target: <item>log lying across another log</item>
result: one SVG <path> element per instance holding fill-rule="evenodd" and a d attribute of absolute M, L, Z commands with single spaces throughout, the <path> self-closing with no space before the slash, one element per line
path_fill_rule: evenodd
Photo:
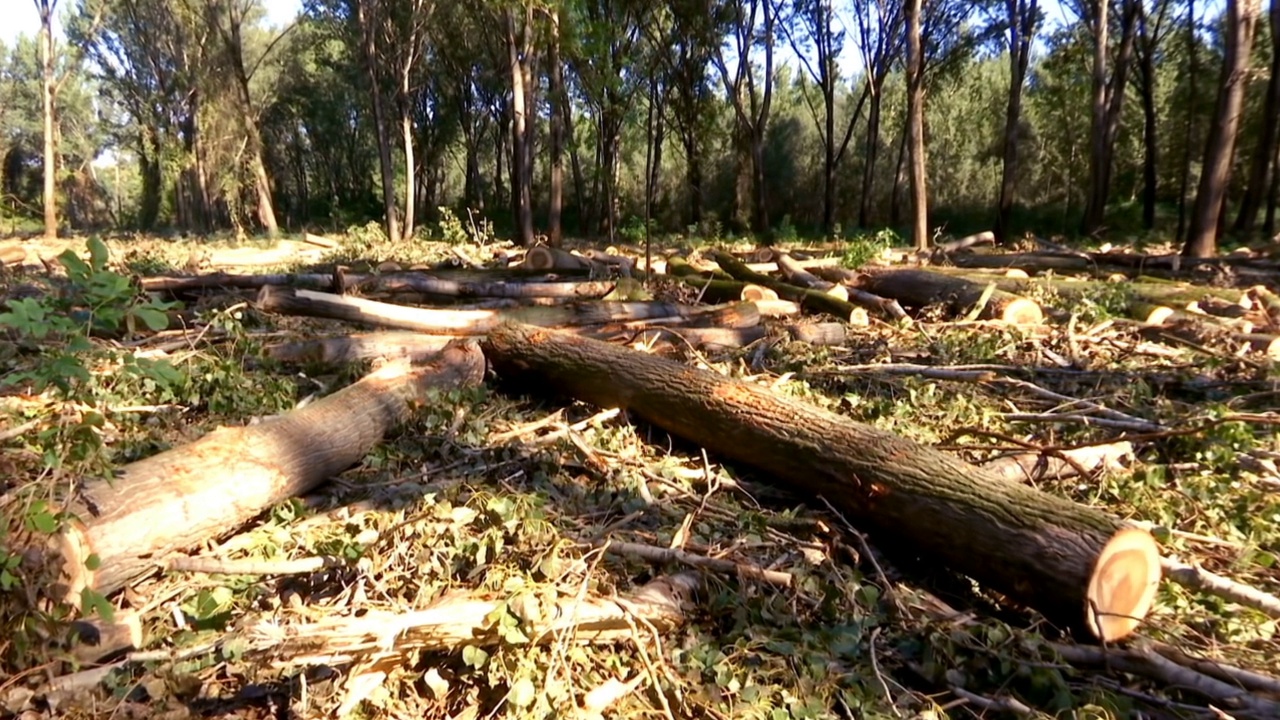
<path fill-rule="evenodd" d="M 859 287 L 876 295 L 895 299 L 904 305 L 920 307 L 943 305 L 959 316 L 970 312 L 983 298 L 988 287 L 980 283 L 918 269 L 896 269 L 864 268 Z M 1044 321 L 1044 311 L 1035 301 L 998 289 L 993 290 L 979 315 L 980 319 L 993 319 L 1008 323 L 1037 325 Z"/>
<path fill-rule="evenodd" d="M 301 494 L 357 462 L 392 429 L 410 416 L 414 406 L 427 400 L 431 388 L 479 385 L 483 381 L 484 359 L 475 340 L 457 340 L 427 365 L 415 368 L 406 363 L 391 364 L 353 384 L 307 406 L 258 425 L 221 428 L 192 443 L 128 465 L 112 480 L 89 480 L 68 509 L 75 517 L 47 551 L 30 553 L 45 576 L 56 576 L 46 590 L 58 600 L 77 604 L 85 587 L 107 595 L 155 568 L 168 555 L 225 534 L 281 500 Z"/>
<path fill-rule="evenodd" d="M 914 550 L 941 567 L 950 568 L 1065 625 L 1111 642 L 1129 635 L 1151 608 L 1161 574 L 1157 544 L 1147 532 L 1123 527 L 1119 520 L 1101 512 L 996 476 L 945 453 L 750 384 L 670 360 L 551 330 L 511 324 L 492 330 L 484 344 L 486 356 L 501 376 L 532 381 L 541 390 L 559 391 L 599 406 L 624 408 L 654 424 L 726 458 L 771 473 L 793 490 L 822 496 L 885 542 Z"/>
<path fill-rule="evenodd" d="M 859 314 L 858 307 L 847 300 L 839 298 L 822 291 L 799 287 L 775 279 L 752 270 L 728 252 L 719 251 L 711 255 L 723 270 L 737 280 L 762 286 L 774 290 L 780 298 L 800 303 L 804 307 L 815 311 L 828 313 L 844 321 L 849 321 Z"/>

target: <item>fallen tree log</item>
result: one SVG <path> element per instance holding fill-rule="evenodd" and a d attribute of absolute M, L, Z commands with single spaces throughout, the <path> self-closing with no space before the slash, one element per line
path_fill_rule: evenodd
<path fill-rule="evenodd" d="M 980 283 L 918 269 L 870 269 L 864 267 L 859 282 L 859 287 L 878 296 L 893 298 L 902 304 L 919 308 L 941 304 L 955 315 L 968 314 L 986 295 L 987 287 Z M 1042 308 L 1035 301 L 999 289 L 998 284 L 986 301 L 979 315 L 980 319 L 993 319 L 1012 324 L 1041 324 L 1045 318 Z"/>
<path fill-rule="evenodd" d="M 954 240 L 937 244 L 934 248 L 934 254 L 947 254 L 981 245 L 995 245 L 995 234 L 991 231 L 983 231 Z"/>
<path fill-rule="evenodd" d="M 563 305 L 467 310 L 408 307 L 364 299 L 299 289 L 265 286 L 257 297 L 256 304 L 260 309 L 271 312 L 341 320 L 379 327 L 445 335 L 482 335 L 507 319 L 544 327 L 589 325 L 634 320 L 650 320 L 668 318 L 691 318 L 724 309 L 720 307 L 702 307 L 654 302 L 595 302 Z"/>
<path fill-rule="evenodd" d="M 849 297 L 848 290 L 843 285 L 823 279 L 803 268 L 800 263 L 784 252 L 775 251 L 773 255 L 775 263 L 788 281 L 794 285 L 820 291 L 837 298 L 848 301 Z"/>
<path fill-rule="evenodd" d="M 801 307 L 820 312 L 825 312 L 845 321 L 849 321 L 857 315 L 857 307 L 850 302 L 819 291 L 795 286 L 775 279 L 752 270 L 728 252 L 717 251 L 712 256 L 724 271 L 738 280 L 766 287 L 775 291 L 780 298 L 800 303 Z"/>
<path fill-rule="evenodd" d="M 264 347 L 264 353 L 270 358 L 287 363 L 316 363 L 329 365 L 349 363 L 378 358 L 390 360 L 405 359 L 418 363 L 443 350 L 448 343 L 456 338 L 452 336 L 429 335 L 421 333 L 405 331 L 384 331 L 283 343 L 277 343 Z"/>
<path fill-rule="evenodd" d="M 484 343 L 487 358 L 502 377 L 532 381 L 542 391 L 557 391 L 602 407 L 620 407 L 730 460 L 741 462 L 774 475 L 790 489 L 824 497 L 860 525 L 899 547 L 909 547 L 933 563 L 967 575 L 989 588 L 1038 610 L 1050 619 L 1111 642 L 1129 635 L 1152 607 L 1160 575 L 1159 552 L 1150 534 L 1127 527 L 1103 512 L 1002 479 L 947 454 L 754 385 L 676 362 L 556 331 L 509 324 L 493 330 Z"/>
<path fill-rule="evenodd" d="M 52 581 L 45 586 L 55 599 L 78 605 L 83 588 L 108 595 L 152 570 L 168 555 L 224 535 L 281 500 L 298 495 L 354 465 L 392 429 L 410 416 L 414 406 L 427 400 L 430 388 L 472 386 L 483 381 L 484 359 L 475 341 L 457 341 L 425 366 L 414 368 L 407 363 L 392 364 L 318 401 L 258 425 L 220 428 L 196 441 L 125 466 L 114 479 L 88 480 L 67 509 L 74 519 L 55 537 L 47 551 L 34 553 L 38 570 Z"/>
<path fill-rule="evenodd" d="M 177 292 L 196 289 L 219 288 L 258 289 L 267 286 L 294 287 L 345 292 L 354 289 L 370 293 L 413 293 L 436 296 L 466 298 L 573 298 L 590 299 L 603 297 L 613 290 L 615 283 L 608 281 L 571 281 L 547 282 L 492 280 L 457 280 L 437 277 L 420 272 L 403 272 L 380 275 L 335 273 L 240 275 L 220 273 L 194 276 L 164 276 L 140 278 L 139 285 L 146 292 Z"/>
<path fill-rule="evenodd" d="M 839 267 L 814 268 L 815 274 L 829 281 L 843 283 L 848 292 L 848 301 L 870 310 L 875 310 L 895 320 L 902 320 L 909 317 L 898 301 L 891 298 L 885 298 L 857 287 L 859 273 L 850 269 Z"/>
<path fill-rule="evenodd" d="M 1011 481 L 1033 482 L 1071 478 L 1094 472 L 1123 469 L 1126 462 L 1133 458 L 1133 448 L 1131 443 L 1123 442 L 1095 445 L 1059 451 L 1055 453 L 1028 452 L 1000 457 L 981 464 L 982 469 Z"/>
<path fill-rule="evenodd" d="M 15 245 L 4 245 L 0 246 L 0 267 L 9 266 L 16 266 L 24 264 L 28 256 L 28 251 L 24 246 L 13 244 Z"/>

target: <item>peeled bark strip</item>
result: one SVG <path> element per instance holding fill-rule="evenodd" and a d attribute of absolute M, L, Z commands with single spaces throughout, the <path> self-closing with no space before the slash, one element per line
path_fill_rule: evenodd
<path fill-rule="evenodd" d="M 108 595 L 152 570 L 169 554 L 225 534 L 281 500 L 303 493 L 358 462 L 393 428 L 411 416 L 413 406 L 426 400 L 430 388 L 478 385 L 484 378 L 484 358 L 474 341 L 462 341 L 445 349 L 433 363 L 413 369 L 404 363 L 389 366 L 314 403 L 259 425 L 221 428 L 192 443 L 128 465 L 112 480 L 89 480 L 69 510 L 77 517 L 54 541 L 52 551 L 42 558 L 50 571 L 61 561 L 62 573 L 49 590 L 58 599 L 77 604 L 83 587 Z M 96 570 L 85 567 L 90 556 L 97 556 Z"/>
<path fill-rule="evenodd" d="M 570 305 L 523 307 L 495 310 L 459 310 L 410 307 L 307 290 L 265 286 L 257 297 L 258 308 L 271 312 L 342 320 L 380 327 L 446 335 L 482 335 L 506 320 L 511 320 L 544 327 L 589 325 L 632 320 L 650 320 L 662 318 L 690 318 L 719 309 L 655 302 L 596 302 Z"/>
<path fill-rule="evenodd" d="M 1154 541 L 1138 542 L 1116 519 L 1100 511 L 1002 479 L 947 454 L 750 384 L 669 360 L 554 331 L 507 324 L 491 332 L 485 344 L 487 357 L 500 374 L 531 380 L 541 390 L 559 391 L 602 407 L 620 407 L 724 457 L 769 472 L 791 489 L 824 497 L 886 542 L 908 547 L 937 564 L 969 576 L 1005 596 L 1035 608 L 1052 619 L 1114 641 L 1132 632 L 1127 623 L 1089 624 L 1091 604 L 1103 615 L 1142 619 L 1153 605 L 1160 560 Z M 1100 566 L 1114 537 L 1126 550 Z"/>
<path fill-rule="evenodd" d="M 376 358 L 392 360 L 404 358 L 412 362 L 421 362 L 442 350 L 455 337 L 434 335 L 403 331 L 384 331 L 277 344 L 264 347 L 265 355 L 281 362 L 292 363 L 316 363 L 332 365 L 356 362 Z"/>
<path fill-rule="evenodd" d="M 918 269 L 895 269 L 864 272 L 859 287 L 877 295 L 893 298 L 906 305 L 921 307 L 944 304 L 955 315 L 964 315 L 975 307 L 986 291 L 986 286 L 979 283 Z M 1044 312 L 1037 303 L 1029 299 L 996 289 L 987 301 L 979 317 L 983 319 L 994 319 L 1013 324 L 1041 324 L 1044 319 Z"/>
<path fill-rule="evenodd" d="M 1078 477 L 1083 473 L 1123 469 L 1126 462 L 1133 458 L 1133 448 L 1131 442 L 1121 442 L 1090 446 L 1060 451 L 1056 454 L 1034 452 L 1022 453 L 998 458 L 982 464 L 983 469 L 1011 481 L 1023 482 L 1028 481 L 1034 482 Z"/>

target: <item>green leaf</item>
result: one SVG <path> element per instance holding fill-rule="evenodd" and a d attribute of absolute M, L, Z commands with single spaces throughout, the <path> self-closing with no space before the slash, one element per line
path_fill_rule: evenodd
<path fill-rule="evenodd" d="M 165 330 L 168 326 L 168 316 L 164 313 L 149 307 L 138 307 L 133 312 L 134 316 L 141 320 L 153 331 L 160 331 Z"/>
<path fill-rule="evenodd" d="M 56 516 L 48 510 L 47 506 L 42 500 L 33 505 L 27 516 L 28 523 L 31 528 L 38 532 L 46 534 L 52 534 L 57 531 L 58 523 Z"/>
<path fill-rule="evenodd" d="M 83 261 L 76 253 L 69 249 L 61 253 L 57 258 L 72 278 L 84 278 L 90 274 L 90 266 Z"/>
<path fill-rule="evenodd" d="M 86 558 L 84 564 L 86 569 L 90 571 L 96 571 L 101 565 L 101 557 L 95 553 L 92 553 Z"/>
<path fill-rule="evenodd" d="M 107 623 L 113 622 L 114 618 L 114 608 L 107 600 L 104 595 L 89 588 L 84 588 L 81 592 L 81 606 L 84 610 L 86 616 L 95 613 Z"/>
<path fill-rule="evenodd" d="M 109 256 L 109 252 L 107 247 L 99 237 L 95 236 L 89 238 L 87 243 L 90 254 L 90 264 L 93 270 L 97 272 L 101 272 L 106 269 Z"/>
<path fill-rule="evenodd" d="M 478 646 L 468 645 L 463 648 L 462 653 L 463 661 L 470 667 L 477 670 L 482 669 L 489 659 L 489 654 L 484 650 Z"/>
<path fill-rule="evenodd" d="M 508 696 L 511 703 L 518 707 L 526 707 L 532 704 L 536 698 L 537 694 L 536 689 L 531 679 L 527 678 L 519 678 L 512 686 Z"/>

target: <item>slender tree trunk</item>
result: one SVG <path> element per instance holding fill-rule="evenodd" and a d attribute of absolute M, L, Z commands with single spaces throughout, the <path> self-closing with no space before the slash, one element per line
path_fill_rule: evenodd
<path fill-rule="evenodd" d="M 532 18 L 528 15 L 518 37 L 514 12 L 509 9 L 505 12 L 508 51 L 512 84 L 512 124 L 511 128 L 512 150 L 511 172 L 513 185 L 512 196 L 517 225 L 516 240 L 521 246 L 532 246 L 534 242 L 534 232 L 532 210 L 531 126 L 527 115 L 532 109 L 530 101 L 532 94 L 531 79 L 528 67 L 533 61 L 528 37 L 534 30 L 529 26 Z"/>
<path fill-rule="evenodd" d="M 41 25 L 39 33 L 42 74 L 43 130 L 43 188 L 44 236 L 48 239 L 56 239 L 58 235 L 58 222 L 56 188 L 57 167 L 55 121 L 55 68 L 53 52 L 52 19 L 57 0 L 36 0 L 36 7 L 40 15 Z"/>
<path fill-rule="evenodd" d="M 405 169 L 405 198 L 404 221 L 402 231 L 404 238 L 411 239 L 415 230 L 416 182 L 416 171 L 413 135 L 413 121 L 407 106 L 401 113 L 401 123 Z"/>
<path fill-rule="evenodd" d="M 1107 86 L 1107 60 L 1109 25 L 1108 18 L 1109 2 L 1105 0 L 1093 0 L 1093 16 L 1092 27 L 1094 42 L 1092 84 L 1089 193 L 1082 228 L 1084 234 L 1091 234 L 1101 225 L 1105 211 L 1106 197 L 1105 180 L 1106 168 L 1110 162 L 1106 142 Z"/>
<path fill-rule="evenodd" d="M 1197 96 L 1198 58 L 1198 41 L 1196 37 L 1196 23 L 1195 0 L 1188 0 L 1187 11 L 1187 20 L 1188 92 L 1186 102 L 1186 118 L 1183 148 L 1183 164 L 1179 187 L 1178 216 L 1176 239 L 1181 243 L 1185 238 L 1187 219 L 1187 198 L 1190 181 L 1193 143 L 1195 126 L 1194 100 Z"/>
<path fill-rule="evenodd" d="M 826 80 L 824 84 L 825 121 L 824 178 L 823 217 L 822 223 L 823 232 L 829 235 L 834 227 L 836 152 L 835 125 L 835 107 L 834 80 Z M 827 62 L 826 58 L 820 56 L 819 61 L 826 66 Z"/>
<path fill-rule="evenodd" d="M 562 222 L 564 171 L 563 154 L 565 105 L 568 101 L 565 90 L 563 67 L 560 55 L 559 10 L 551 12 L 550 45 L 549 49 L 551 104 L 549 127 L 549 138 L 551 157 L 549 187 L 548 235 L 551 246 L 558 246 L 562 239 Z"/>
<path fill-rule="evenodd" d="M 357 0 L 357 17 L 362 35 L 363 58 L 370 85 L 370 91 L 378 147 L 386 228 L 388 239 L 395 243 L 401 238 L 395 198 L 394 168 L 385 105 L 378 70 L 378 60 L 375 45 L 373 21 L 369 16 L 369 0 Z"/>
<path fill-rule="evenodd" d="M 1155 57 L 1157 38 L 1152 36 L 1148 23 L 1148 14 L 1145 8 L 1139 10 L 1139 37 L 1143 46 L 1139 67 L 1141 84 L 1140 90 L 1144 120 L 1143 199 L 1143 227 L 1148 230 L 1155 228 L 1155 214 L 1158 191 L 1158 177 L 1157 170 L 1158 158 L 1157 119 L 1155 101 L 1156 86 Z"/>
<path fill-rule="evenodd" d="M 689 132 L 683 135 L 683 142 L 686 158 L 686 179 L 689 195 L 690 225 L 701 225 L 703 218 L 702 182 L 702 165 L 700 149 L 697 140 L 696 134 Z"/>
<path fill-rule="evenodd" d="M 1201 180 L 1199 184 L 1188 237 L 1182 253 L 1187 256 L 1201 258 L 1212 257 L 1215 253 L 1243 105 L 1253 39 L 1260 8 L 1260 0 L 1227 0 L 1226 44 L 1223 69 L 1214 120 L 1206 143 Z"/>
<path fill-rule="evenodd" d="M 1271 239 L 1276 238 L 1276 219 L 1277 205 L 1280 201 L 1280 145 L 1275 149 L 1272 161 L 1272 166 L 1263 231 L 1265 237 Z"/>
<path fill-rule="evenodd" d="M 1248 183 L 1234 226 L 1236 232 L 1252 232 L 1256 226 L 1257 214 L 1262 207 L 1271 187 L 1271 177 L 1277 142 L 1280 137 L 1280 0 L 1272 0 L 1269 11 L 1271 43 L 1271 73 L 1266 90 L 1263 119 L 1260 136 L 1253 157 Z"/>
<path fill-rule="evenodd" d="M 921 14 L 922 0 L 906 0 L 906 15 L 908 23 L 907 52 L 909 145 L 913 219 L 913 238 L 916 248 L 922 250 L 927 249 L 929 242 L 926 165 L 924 129 L 924 91 L 923 76 L 924 64 L 921 39 Z"/>
<path fill-rule="evenodd" d="M 904 117 L 903 131 L 900 136 L 894 168 L 894 180 L 891 188 L 889 224 L 894 227 L 900 226 L 902 219 L 903 189 L 909 182 L 907 167 L 909 154 L 908 149 L 910 134 L 906 118 Z"/>
<path fill-rule="evenodd" d="M 1011 77 L 1005 122 L 1001 185 L 995 229 L 996 241 L 1002 244 L 1010 242 L 1009 227 L 1016 190 L 1016 181 L 1018 166 L 1018 132 L 1024 83 L 1029 61 L 1029 53 L 1037 8 L 1037 0 L 1007 0 L 1006 4 L 1010 30 L 1010 65 Z"/>
<path fill-rule="evenodd" d="M 866 131 L 865 148 L 866 157 L 863 173 L 858 221 L 859 227 L 868 229 L 872 220 L 871 209 L 873 200 L 874 178 L 880 139 L 880 124 L 882 112 L 882 98 L 883 80 L 875 77 L 871 86 L 870 105 L 868 111 L 868 122 Z"/>

